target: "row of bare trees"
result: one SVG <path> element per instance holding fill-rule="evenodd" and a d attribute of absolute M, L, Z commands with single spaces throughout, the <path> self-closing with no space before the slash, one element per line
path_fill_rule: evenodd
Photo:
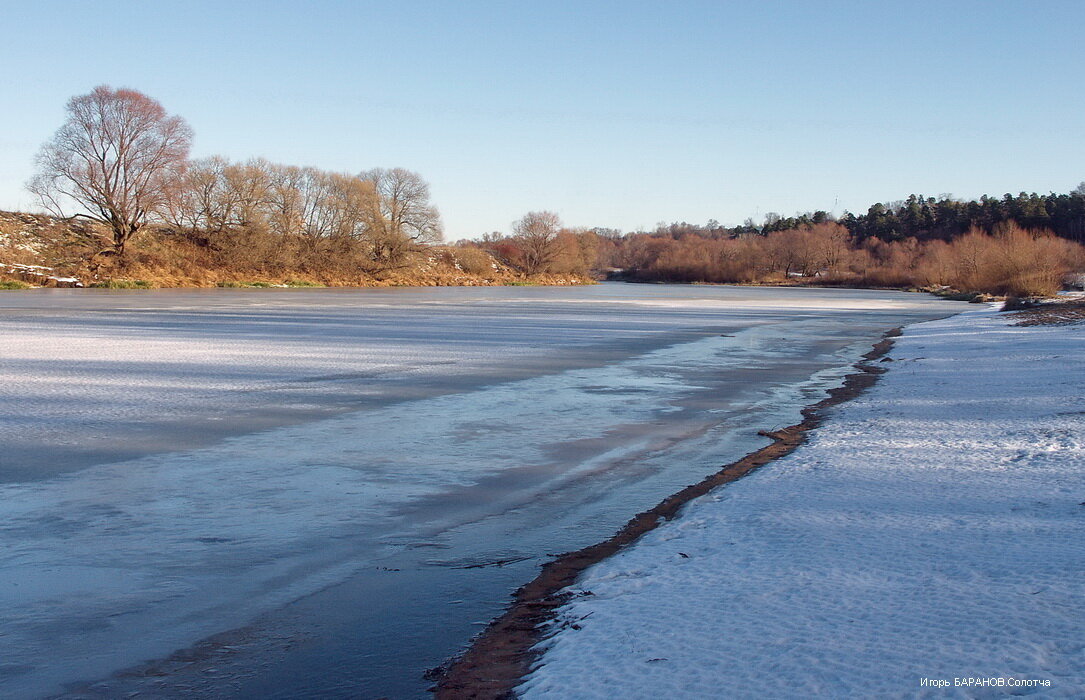
<path fill-rule="evenodd" d="M 99 86 L 90 93 L 70 99 L 65 123 L 40 151 L 37 174 L 28 185 L 50 212 L 64 218 L 85 217 L 109 226 L 113 253 L 122 254 L 131 239 L 150 225 L 164 226 L 214 250 L 237 255 L 290 247 L 316 258 L 333 248 L 376 267 L 396 266 L 415 245 L 439 242 L 442 234 L 439 212 L 430 202 L 429 186 L 418 174 L 401 168 L 371 169 L 354 175 L 279 164 L 257 159 L 238 164 L 218 157 L 189 161 L 192 131 L 182 118 L 168 115 L 158 102 L 137 91 Z"/>
<path fill-rule="evenodd" d="M 636 234 L 622 238 L 600 237 L 600 265 L 624 269 L 632 278 L 657 281 L 730 283 L 776 283 L 785 282 L 884 287 L 950 287 L 964 291 L 1021 296 L 1044 296 L 1057 292 L 1067 272 L 1085 270 L 1085 247 L 1043 231 L 1028 231 L 1011 222 L 999 226 L 993 235 L 977 228 L 951 241 L 922 241 L 912 238 L 889 242 L 871 238 L 859 242 L 840 224 L 828 222 L 802 228 L 727 239 L 710 239 L 690 234 L 675 238 Z"/>
<path fill-rule="evenodd" d="M 441 235 L 439 212 L 429 202 L 429 188 L 419 175 L 404 169 L 374 169 L 356 175 L 271 163 L 261 158 L 238 164 L 216 157 L 192 162 L 168 202 L 163 219 L 173 229 L 217 250 L 227 250 L 239 244 L 252 248 L 254 236 L 267 238 L 275 242 L 292 241 L 300 245 L 305 253 L 319 255 L 330 246 L 339 250 L 348 245 L 374 266 L 396 266 L 414 246 L 439 242 Z"/>

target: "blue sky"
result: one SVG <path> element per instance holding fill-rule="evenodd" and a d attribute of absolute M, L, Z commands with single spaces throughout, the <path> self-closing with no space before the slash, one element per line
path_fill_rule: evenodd
<path fill-rule="evenodd" d="M 33 209 L 23 185 L 32 174 L 34 153 L 63 121 L 65 100 L 103 83 L 140 89 L 189 121 L 195 131 L 193 156 L 253 157 L 350 172 L 381 166 L 415 169 L 429 181 L 450 239 L 508 230 L 511 222 L 529 210 L 556 210 L 568 225 L 635 229 L 666 221 L 737 223 L 773 210 L 786 215 L 818 208 L 855 211 L 914 192 L 968 197 L 1017 191 L 1066 192 L 1085 179 L 1084 2 L 557 2 L 0 2 L 5 33 L 0 52 L 0 209 Z"/>

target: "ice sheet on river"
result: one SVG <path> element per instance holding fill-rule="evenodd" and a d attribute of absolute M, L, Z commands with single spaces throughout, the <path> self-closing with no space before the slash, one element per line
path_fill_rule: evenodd
<path fill-rule="evenodd" d="M 579 297 L 525 300 L 469 297 L 463 302 L 388 302 L 387 311 L 338 306 L 264 311 L 176 303 L 170 308 L 93 309 L 84 317 L 51 319 L 48 312 L 3 318 L 4 442 L 17 442 L 20 434 L 72 434 L 76 440 L 148 414 L 186 415 L 202 406 L 225 420 L 263 399 L 317 402 L 347 390 L 360 405 L 215 441 L 194 449 L 173 449 L 0 484 L 0 685 L 19 696 L 55 690 L 64 682 L 94 679 L 141 660 L 156 658 L 348 577 L 414 537 L 426 537 L 469 520 L 499 516 L 594 475 L 633 469 L 659 475 L 679 464 L 699 475 L 729 455 L 720 452 L 741 420 L 782 420 L 835 381 L 891 319 L 933 313 L 901 296 L 811 297 L 808 309 L 778 311 L 779 300 L 750 301 L 707 290 L 682 299 L 665 290 L 653 299 L 606 298 L 607 291 L 590 306 Z M 675 489 L 663 479 L 654 488 L 628 497 L 631 509 Z M 421 504 L 459 489 L 464 505 L 425 510 Z M 429 379 L 458 373 L 473 377 L 433 389 Z M 617 512 L 598 519 L 603 528 L 615 526 L 627 516 Z M 639 316 L 627 309 L 657 305 Z"/>

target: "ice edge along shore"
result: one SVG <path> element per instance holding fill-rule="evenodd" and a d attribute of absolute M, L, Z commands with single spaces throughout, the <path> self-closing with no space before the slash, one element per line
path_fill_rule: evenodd
<path fill-rule="evenodd" d="M 909 326 L 890 354 L 892 370 L 870 391 L 840 407 L 803 447 L 742 480 L 691 503 L 680 516 L 587 571 L 572 587 L 539 649 L 540 657 L 518 692 L 526 698 L 797 695 L 960 696 L 1030 692 L 1049 697 L 1080 697 L 1085 691 L 1085 565 L 1085 353 L 1082 324 L 1022 328 L 990 306 L 947 319 Z"/>
<path fill-rule="evenodd" d="M 910 327 L 889 360 L 897 362 L 887 384 L 839 410 L 806 446 L 749 479 L 697 500 L 683 514 L 607 560 L 604 553 L 579 581 L 547 599 L 539 594 L 518 606 L 553 619 L 533 654 L 540 656 L 518 692 L 528 697 L 583 697 L 592 688 L 629 697 L 654 697 L 671 690 L 694 696 L 756 696 L 770 691 L 824 693 L 879 691 L 891 696 L 997 693 L 1039 692 L 1051 697 L 1077 697 L 1085 687 L 1085 650 L 1074 631 L 1085 625 L 1085 592 L 1080 582 L 1085 488 L 1081 409 L 1080 326 L 1024 329 L 992 307 Z M 441 695 L 498 693 L 510 684 L 487 668 L 491 685 L 471 687 L 471 654 L 503 654 L 504 674 L 530 659 L 498 622 L 493 639 L 475 645 L 444 680 Z M 536 636 L 522 619 L 503 619 L 514 635 Z"/>
<path fill-rule="evenodd" d="M 506 698 L 528 674 L 545 645 L 539 644 L 563 605 L 576 594 L 574 583 L 586 570 L 631 545 L 662 524 L 680 516 L 685 506 L 717 488 L 746 476 L 755 470 L 792 452 L 805 442 L 808 432 L 819 426 L 829 408 L 854 398 L 872 386 L 886 369 L 873 364 L 891 349 L 893 341 L 902 332 L 900 327 L 891 330 L 853 365 L 840 386 L 828 388 L 826 398 L 800 410 L 802 421 L 782 429 L 758 432 L 772 442 L 709 475 L 699 482 L 670 495 L 654 507 L 636 515 L 618 532 L 606 540 L 562 555 L 543 566 L 539 575 L 516 591 L 513 604 L 478 636 L 462 654 L 430 672 L 438 681 L 434 688 L 438 698 L 483 697 Z"/>

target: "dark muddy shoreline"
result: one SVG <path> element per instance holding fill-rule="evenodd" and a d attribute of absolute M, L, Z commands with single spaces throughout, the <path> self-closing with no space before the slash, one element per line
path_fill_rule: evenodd
<path fill-rule="evenodd" d="M 538 654 L 532 649 L 544 638 L 544 626 L 568 599 L 565 589 L 574 583 L 585 569 L 617 553 L 663 523 L 676 517 L 687 503 L 724 484 L 735 481 L 760 467 L 793 451 L 806 440 L 807 433 L 821 425 L 828 409 L 856 397 L 875 383 L 886 370 L 874 364 L 891 349 L 894 337 L 901 335 L 901 327 L 888 332 L 854 367 L 842 386 L 830 390 L 826 398 L 802 410 L 803 421 L 777 431 L 763 431 L 773 442 L 670 496 L 651 509 L 636 515 L 619 531 L 607 540 L 561 556 L 543 566 L 537 577 L 517 590 L 510 608 L 493 622 L 473 641 L 468 649 L 447 666 L 432 670 L 428 676 L 437 682 L 432 689 L 439 700 L 512 698 L 515 688 L 528 673 Z"/>

